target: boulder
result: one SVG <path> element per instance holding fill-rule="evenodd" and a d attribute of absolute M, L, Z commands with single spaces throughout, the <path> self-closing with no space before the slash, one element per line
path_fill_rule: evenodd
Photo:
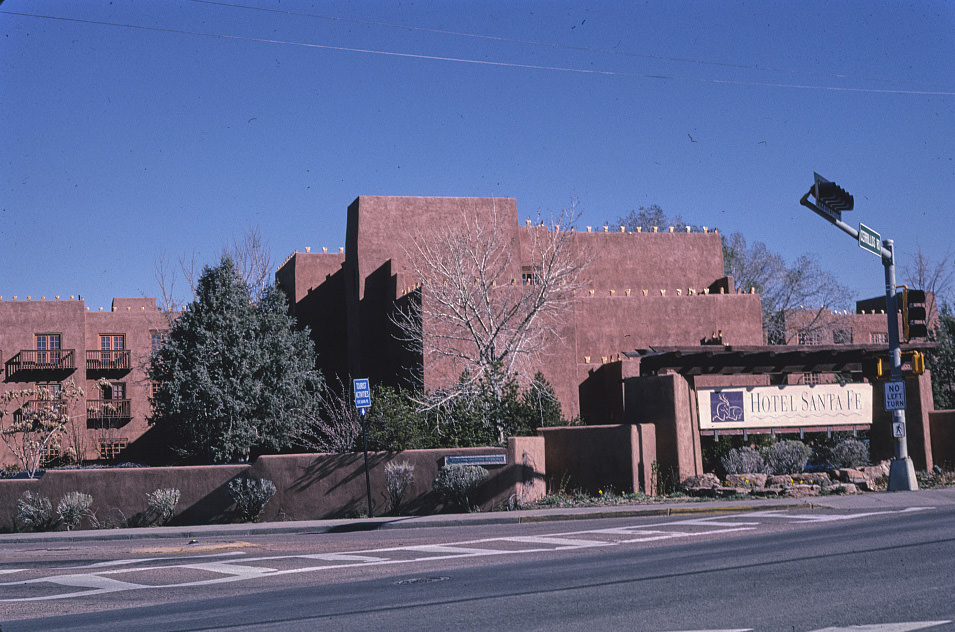
<path fill-rule="evenodd" d="M 721 487 L 721 481 L 715 474 L 707 473 L 702 475 L 690 477 L 684 480 L 681 485 L 684 490 L 688 492 L 693 489 L 699 489 L 703 488 L 708 489 Z"/>
<path fill-rule="evenodd" d="M 794 484 L 789 486 L 784 489 L 781 495 L 796 498 L 806 497 L 818 495 L 821 489 L 818 485 Z"/>
<path fill-rule="evenodd" d="M 835 470 L 832 472 L 837 480 L 844 483 L 851 483 L 857 485 L 865 484 L 870 479 L 861 471 L 856 469 L 846 468 Z"/>
<path fill-rule="evenodd" d="M 751 488 L 756 487 L 766 487 L 767 474 L 755 473 L 753 474 L 728 474 L 726 477 L 726 481 L 730 486 Z"/>

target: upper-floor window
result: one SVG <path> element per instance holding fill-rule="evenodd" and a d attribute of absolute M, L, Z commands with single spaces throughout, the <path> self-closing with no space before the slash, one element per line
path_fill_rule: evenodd
<path fill-rule="evenodd" d="M 852 344 L 852 331 L 845 329 L 837 329 L 833 331 L 833 342 L 836 344 Z"/>
<path fill-rule="evenodd" d="M 168 331 L 158 330 L 153 330 L 151 333 L 151 345 L 152 353 L 157 353 L 168 339 L 169 335 Z"/>
<path fill-rule="evenodd" d="M 803 345 L 817 345 L 821 344 L 821 337 L 819 331 L 802 331 L 798 333 L 798 344 Z"/>
<path fill-rule="evenodd" d="M 125 335 L 119 334 L 100 334 L 100 351 L 117 351 L 125 349 Z"/>
<path fill-rule="evenodd" d="M 522 270 L 522 285 L 539 285 L 541 281 L 538 271 L 531 267 L 524 267 Z"/>
<path fill-rule="evenodd" d="M 60 360 L 61 339 L 60 334 L 35 334 L 35 346 L 37 353 L 37 364 L 57 364 Z"/>
<path fill-rule="evenodd" d="M 820 383 L 820 373 L 814 372 L 803 373 L 803 384 L 808 385 L 816 385 Z"/>
<path fill-rule="evenodd" d="M 870 332 L 870 343 L 875 344 L 888 344 L 888 332 Z"/>

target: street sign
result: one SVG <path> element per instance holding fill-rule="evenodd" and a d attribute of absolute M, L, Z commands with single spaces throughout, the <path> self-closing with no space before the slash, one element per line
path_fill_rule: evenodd
<path fill-rule="evenodd" d="M 355 405 L 357 408 L 362 409 L 362 413 L 364 413 L 364 409 L 370 408 L 371 404 L 371 395 L 369 381 L 367 378 L 353 379 L 353 385 Z"/>
<path fill-rule="evenodd" d="M 885 411 L 906 410 L 905 385 L 903 381 L 891 381 L 884 384 Z"/>
<path fill-rule="evenodd" d="M 858 241 L 860 247 L 880 257 L 882 256 L 882 242 L 880 234 L 865 225 L 860 223 Z"/>
<path fill-rule="evenodd" d="M 894 438 L 901 438 L 905 437 L 905 422 L 894 422 L 893 425 L 893 432 Z"/>

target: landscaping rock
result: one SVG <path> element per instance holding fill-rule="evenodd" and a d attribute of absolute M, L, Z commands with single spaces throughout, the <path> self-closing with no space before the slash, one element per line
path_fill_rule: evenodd
<path fill-rule="evenodd" d="M 730 486 L 751 488 L 756 487 L 766 487 L 767 474 L 755 473 L 753 474 L 727 474 L 726 481 Z"/>
<path fill-rule="evenodd" d="M 818 495 L 821 490 L 820 486 L 816 485 L 811 485 L 795 484 L 784 488 L 781 495 L 788 497 L 798 498 Z"/>
<path fill-rule="evenodd" d="M 763 497 L 778 497 L 784 489 L 781 487 L 754 487 L 751 491 L 752 495 Z"/>
<path fill-rule="evenodd" d="M 884 470 L 883 465 L 876 465 L 874 466 L 868 466 L 859 468 L 865 477 L 873 481 L 874 481 L 884 476 L 888 477 L 888 472 Z"/>
<path fill-rule="evenodd" d="M 683 481 L 681 485 L 685 491 L 689 493 L 691 489 L 710 488 L 717 488 L 721 486 L 721 481 L 715 474 L 707 473 L 702 475 L 689 477 Z"/>
<path fill-rule="evenodd" d="M 860 493 L 856 485 L 849 483 L 834 483 L 827 488 L 828 492 L 832 494 L 853 494 Z"/>
<path fill-rule="evenodd" d="M 823 472 L 809 472 L 791 476 L 795 484 L 808 484 L 817 485 L 821 487 L 828 487 L 832 482 L 832 480 L 828 474 Z"/>
<path fill-rule="evenodd" d="M 865 484 L 869 480 L 864 473 L 856 469 L 844 468 L 842 469 L 834 470 L 833 474 L 838 481 L 845 483 L 851 483 L 857 485 Z"/>
<path fill-rule="evenodd" d="M 726 487 L 721 487 L 715 490 L 718 497 L 731 497 L 741 495 L 749 495 L 751 487 L 742 487 L 724 486 Z"/>
<path fill-rule="evenodd" d="M 796 483 L 791 475 L 771 475 L 767 477 L 766 485 L 770 487 L 787 487 Z"/>

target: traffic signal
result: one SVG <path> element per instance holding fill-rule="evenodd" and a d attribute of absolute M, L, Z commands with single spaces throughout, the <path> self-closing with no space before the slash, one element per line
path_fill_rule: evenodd
<path fill-rule="evenodd" d="M 819 204 L 821 204 L 838 213 L 846 211 L 852 210 L 854 205 L 854 198 L 835 183 L 827 180 L 817 173 L 814 173 L 815 182 L 813 188 L 813 194 Z"/>
<path fill-rule="evenodd" d="M 890 376 L 891 368 L 891 363 L 887 357 L 871 357 L 863 360 L 862 367 L 864 376 L 870 380 L 879 380 L 886 379 Z"/>
<path fill-rule="evenodd" d="M 902 294 L 902 324 L 904 341 L 907 342 L 914 338 L 928 338 L 927 321 L 926 296 L 924 290 L 909 289 L 903 285 Z"/>
<path fill-rule="evenodd" d="M 911 353 L 911 357 L 910 361 L 913 374 L 918 375 L 924 374 L 925 370 L 925 358 L 924 354 L 914 349 Z"/>

